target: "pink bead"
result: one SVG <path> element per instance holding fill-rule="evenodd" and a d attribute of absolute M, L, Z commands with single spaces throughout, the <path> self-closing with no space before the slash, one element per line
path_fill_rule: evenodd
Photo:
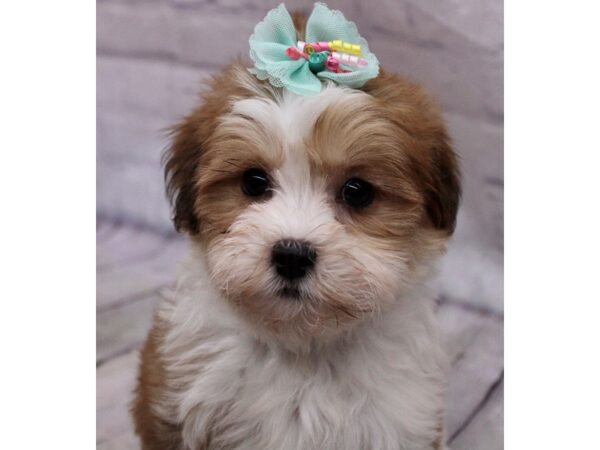
<path fill-rule="evenodd" d="M 341 69 L 339 66 L 339 61 L 334 58 L 330 55 L 327 59 L 325 65 L 328 70 L 337 73 L 346 73 L 350 72 L 349 70 Z"/>
<path fill-rule="evenodd" d="M 292 59 L 297 60 L 301 58 L 307 59 L 307 55 L 302 52 L 296 48 L 292 47 L 288 47 L 286 50 L 286 55 Z"/>
<path fill-rule="evenodd" d="M 339 62 L 335 59 L 333 57 L 329 56 L 326 61 L 326 68 L 331 71 L 337 72 L 337 71 L 339 68 Z"/>
<path fill-rule="evenodd" d="M 317 52 L 325 51 L 329 51 L 330 50 L 328 42 L 321 41 L 321 42 L 312 43 L 313 46 Z"/>

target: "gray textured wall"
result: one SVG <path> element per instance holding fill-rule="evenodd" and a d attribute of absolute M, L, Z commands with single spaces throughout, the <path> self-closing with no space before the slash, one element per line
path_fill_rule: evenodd
<path fill-rule="evenodd" d="M 165 233 L 171 232 L 168 207 L 164 195 L 160 154 L 166 143 L 162 131 L 184 114 L 195 104 L 197 92 L 206 78 L 235 56 L 247 54 L 249 37 L 254 26 L 279 0 L 97 0 L 97 212 L 103 217 L 145 225 Z M 425 85 L 443 106 L 456 149 L 461 157 L 464 176 L 464 196 L 456 234 L 442 267 L 440 281 L 443 296 L 469 306 L 502 312 L 503 214 L 503 0 L 348 0 L 327 1 L 330 7 L 342 10 L 354 22 L 386 69 L 407 75 Z M 310 10 L 312 0 L 292 0 L 286 2 L 287 9 L 304 8 Z"/>

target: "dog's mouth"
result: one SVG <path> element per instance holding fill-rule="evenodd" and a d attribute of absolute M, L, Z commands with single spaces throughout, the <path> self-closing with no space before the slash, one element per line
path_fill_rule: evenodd
<path fill-rule="evenodd" d="M 301 292 L 298 288 L 297 286 L 285 286 L 280 289 L 279 288 L 278 294 L 280 297 L 295 300 L 299 300 L 303 298 L 303 296 Z"/>

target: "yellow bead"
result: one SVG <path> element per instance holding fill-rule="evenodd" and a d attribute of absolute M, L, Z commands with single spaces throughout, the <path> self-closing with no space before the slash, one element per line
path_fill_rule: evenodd
<path fill-rule="evenodd" d="M 309 44 L 306 44 L 304 47 L 304 52 L 309 55 L 313 54 L 315 51 L 313 46 Z"/>
<path fill-rule="evenodd" d="M 340 50 L 342 42 L 341 40 L 334 40 L 329 43 L 331 50 L 336 51 Z"/>
<path fill-rule="evenodd" d="M 332 51 L 344 52 L 355 55 L 361 55 L 361 46 L 356 44 L 347 43 L 340 40 L 334 40 L 329 42 L 329 45 Z"/>

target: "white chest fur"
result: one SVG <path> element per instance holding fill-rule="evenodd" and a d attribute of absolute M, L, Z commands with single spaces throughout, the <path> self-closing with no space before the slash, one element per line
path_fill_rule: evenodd
<path fill-rule="evenodd" d="M 210 442 L 210 449 L 346 449 L 390 449 L 421 450 L 430 449 L 440 432 L 443 403 L 444 358 L 439 348 L 431 299 L 414 297 L 399 299 L 393 309 L 367 323 L 362 324 L 345 339 L 300 354 L 283 349 L 276 343 L 259 342 L 223 301 L 218 298 L 205 279 L 197 276 L 201 270 L 196 263 L 189 266 L 172 295 L 161 305 L 160 316 L 168 325 L 169 331 L 162 346 L 171 393 L 156 412 L 183 423 L 184 442 L 194 450 Z"/>

